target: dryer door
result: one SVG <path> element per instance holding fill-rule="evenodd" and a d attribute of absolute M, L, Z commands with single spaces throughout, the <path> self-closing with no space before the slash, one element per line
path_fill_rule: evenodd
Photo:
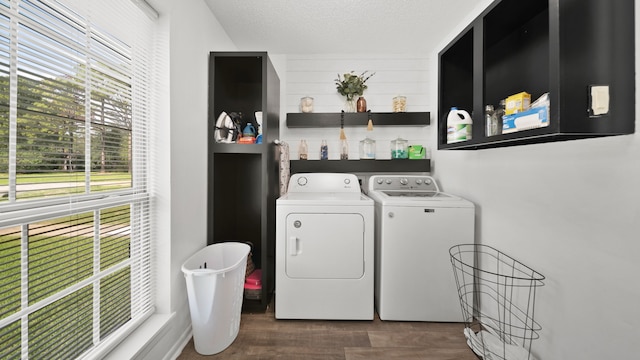
<path fill-rule="evenodd" d="M 287 216 L 286 225 L 286 275 L 291 278 L 310 279 L 357 279 L 362 277 L 364 273 L 364 219 L 361 214 L 325 213 L 291 213 Z"/>

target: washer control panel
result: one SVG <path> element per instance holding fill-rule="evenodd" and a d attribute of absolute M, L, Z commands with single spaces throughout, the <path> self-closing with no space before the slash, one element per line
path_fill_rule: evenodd
<path fill-rule="evenodd" d="M 431 191 L 438 192 L 439 189 L 435 180 L 431 176 L 421 175 L 403 175 L 401 174 L 397 175 L 377 175 L 371 176 L 368 182 L 369 187 L 369 191 L 376 190 L 376 191 L 393 190 L 416 191 Z"/>

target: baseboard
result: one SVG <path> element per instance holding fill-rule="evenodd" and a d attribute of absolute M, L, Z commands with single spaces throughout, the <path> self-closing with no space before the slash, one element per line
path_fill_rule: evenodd
<path fill-rule="evenodd" d="M 176 360 L 191 339 L 192 335 L 192 328 L 188 327 L 181 335 L 172 348 L 168 352 L 167 356 L 164 357 L 163 360 Z"/>

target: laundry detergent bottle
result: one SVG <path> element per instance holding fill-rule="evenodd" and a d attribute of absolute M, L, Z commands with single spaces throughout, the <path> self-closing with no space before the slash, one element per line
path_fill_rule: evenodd
<path fill-rule="evenodd" d="M 457 109 L 456 107 L 452 107 L 449 112 L 447 118 L 447 143 L 453 143 L 457 142 L 470 140 L 472 137 L 472 121 L 471 117 L 467 111 Z"/>
<path fill-rule="evenodd" d="M 254 137 L 256 136 L 256 132 L 255 128 L 252 123 L 249 122 L 245 127 L 242 132 L 243 136 L 249 136 Z"/>

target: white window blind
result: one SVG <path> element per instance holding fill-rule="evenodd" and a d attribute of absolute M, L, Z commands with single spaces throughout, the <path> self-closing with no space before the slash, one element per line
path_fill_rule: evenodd
<path fill-rule="evenodd" d="M 153 120 L 153 57 L 154 23 L 130 0 L 29 0 L 0 0 L 0 345 L 0 359 L 72 359 L 90 357 L 108 344 L 114 343 L 153 311 L 151 268 L 153 200 L 149 193 L 149 135 Z"/>

